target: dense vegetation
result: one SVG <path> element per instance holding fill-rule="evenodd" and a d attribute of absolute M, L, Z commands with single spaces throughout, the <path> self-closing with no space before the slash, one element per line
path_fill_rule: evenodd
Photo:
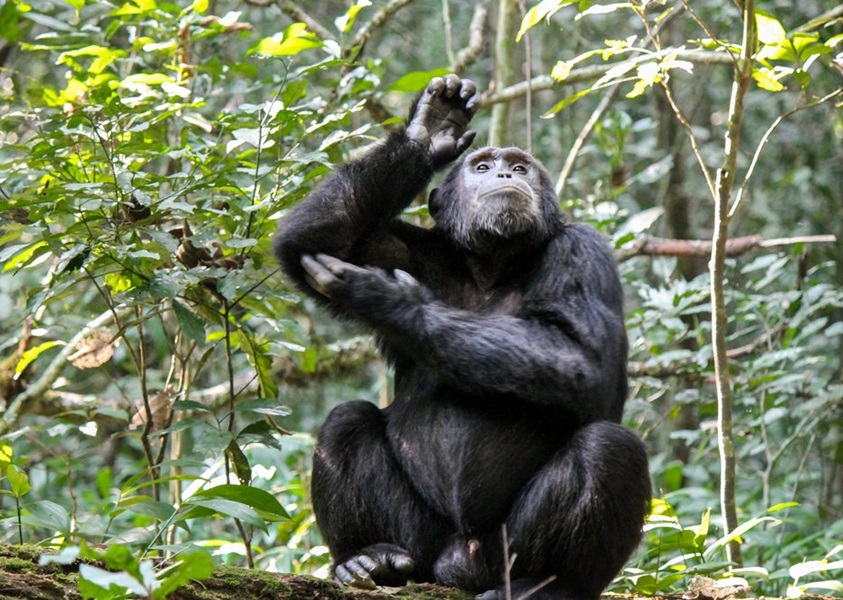
<path fill-rule="evenodd" d="M 0 6 L 0 406 L 0 539 L 6 543 L 31 542 L 106 561 L 122 579 L 88 566 L 82 576 L 82 593 L 95 598 L 110 585 L 161 598 L 185 578 L 210 572 L 212 561 L 291 573 L 313 573 L 330 562 L 309 510 L 307 482 L 312 435 L 329 406 L 360 396 L 387 403 L 390 375 L 367 338 L 328 319 L 286 286 L 268 249 L 277 222 L 332 165 L 383 136 L 431 75 L 456 69 L 486 90 L 478 125 L 481 139 L 527 147 L 550 168 L 569 214 L 598 226 L 615 245 L 625 281 L 633 384 L 626 417 L 649 445 L 656 497 L 643 545 L 612 589 L 650 593 L 686 589 L 696 573 L 764 594 L 843 593 L 843 220 L 842 9 L 833 0 L 733 2 L 722 1 L 605 3 L 543 0 L 522 14 L 514 1 L 458 3 L 441 0 L 300 3 L 263 0 L 1 1 Z M 733 408 L 724 448 L 733 446 L 737 473 L 731 493 L 738 525 L 725 525 L 721 486 L 724 390 Z M 727 201 L 729 243 L 723 271 L 708 271 L 717 200 Z M 722 290 L 725 351 L 716 371 L 711 296 Z M 152 570 L 152 557 L 167 557 L 176 568 Z M 421 202 L 406 217 L 424 222 L 428 218 Z"/>

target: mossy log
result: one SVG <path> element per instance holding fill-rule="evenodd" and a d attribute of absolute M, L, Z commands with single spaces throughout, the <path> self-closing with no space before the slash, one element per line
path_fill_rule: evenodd
<path fill-rule="evenodd" d="M 426 584 L 413 585 L 400 588 L 381 588 L 371 591 L 350 589 L 310 576 L 286 575 L 233 567 L 217 567 L 210 578 L 187 584 L 169 596 L 170 600 L 373 600 L 397 599 L 432 600 L 470 600 L 471 595 L 459 590 Z M 0 545 L 0 600 L 13 599 L 40 600 L 82 600 L 78 588 L 78 566 L 63 566 L 55 564 L 39 565 L 39 558 L 45 551 L 37 546 Z"/>

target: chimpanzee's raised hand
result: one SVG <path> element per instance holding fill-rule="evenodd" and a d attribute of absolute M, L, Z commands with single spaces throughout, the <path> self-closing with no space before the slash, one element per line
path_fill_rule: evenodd
<path fill-rule="evenodd" d="M 438 168 L 456 159 L 469 147 L 475 136 L 475 132 L 466 128 L 479 107 L 479 97 L 476 92 L 476 85 L 471 81 L 452 74 L 442 78 L 433 78 L 417 101 L 406 129 L 406 134 L 409 139 L 429 149 L 434 163 Z"/>

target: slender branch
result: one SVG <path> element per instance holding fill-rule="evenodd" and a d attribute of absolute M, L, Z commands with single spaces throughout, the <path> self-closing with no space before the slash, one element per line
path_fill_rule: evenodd
<path fill-rule="evenodd" d="M 374 32 L 381 27 L 398 11 L 416 0 L 391 0 L 387 5 L 378 12 L 364 25 L 360 29 L 353 39 L 351 48 L 358 47 L 354 54 L 359 54 Z"/>
<path fill-rule="evenodd" d="M 474 6 L 474 12 L 469 29 L 469 40 L 468 45 L 457 53 L 449 68 L 450 71 L 458 74 L 464 71 L 467 67 L 475 62 L 482 52 L 484 45 L 483 33 L 488 11 L 485 3 L 480 3 Z"/>
<path fill-rule="evenodd" d="M 753 174 L 762 150 L 765 146 L 774 132 L 783 121 L 794 114 L 803 110 L 817 106 L 843 94 L 843 89 L 838 89 L 821 98 L 817 99 L 807 104 L 798 106 L 783 114 L 778 116 L 770 126 L 762 137 L 756 148 L 751 162 L 729 212 L 730 219 L 735 215 L 744 197 L 745 192 L 751 179 Z"/>
<path fill-rule="evenodd" d="M 445 46 L 446 55 L 450 63 L 453 63 L 455 58 L 453 47 L 452 25 L 449 0 L 441 0 L 443 21 L 444 28 Z"/>
<path fill-rule="evenodd" d="M 661 83 L 668 101 L 674 114 L 686 132 L 690 144 L 692 149 L 692 153 L 697 161 L 708 187 L 710 196 L 716 198 L 716 190 L 715 183 L 705 162 L 699 143 L 691 125 L 681 109 L 676 102 L 667 80 L 663 80 Z"/>
<path fill-rule="evenodd" d="M 599 79 L 611 69 L 627 64 L 632 68 L 646 62 L 661 60 L 674 55 L 679 59 L 697 64 L 732 65 L 732 59 L 725 52 L 694 50 L 678 50 L 674 48 L 666 48 L 659 52 L 653 52 L 622 61 L 587 66 L 572 70 L 568 77 L 561 81 L 556 80 L 548 75 L 541 75 L 533 78 L 483 95 L 482 100 L 483 105 L 487 105 L 513 101 L 526 95 L 528 89 L 536 92 L 559 88 Z"/>
<path fill-rule="evenodd" d="M 618 92 L 620 89 L 620 85 L 614 85 L 603 96 L 599 104 L 594 110 L 580 131 L 571 148 L 567 155 L 566 160 L 560 173 L 555 186 L 557 196 L 562 197 L 564 192 L 567 181 L 582 147 L 599 121 L 611 105 Z"/>
<path fill-rule="evenodd" d="M 333 40 L 335 39 L 328 29 L 320 24 L 317 20 L 312 17 L 295 2 L 288 0 L 282 0 L 278 3 L 282 12 L 294 21 L 303 22 L 307 25 L 307 29 L 313 33 L 323 41 Z M 245 0 L 250 4 L 260 5 L 258 0 Z"/>
<path fill-rule="evenodd" d="M 498 15 L 495 45 L 495 70 L 494 79 L 496 87 L 504 88 L 512 84 L 515 80 L 516 76 L 514 68 L 515 40 L 514 23 L 518 8 L 518 0 L 498 0 Z M 489 127 L 489 146 L 503 146 L 511 143 L 509 125 L 511 110 L 511 103 L 502 103 L 492 106 L 491 121 Z"/>
<path fill-rule="evenodd" d="M 715 371 L 718 414 L 718 445 L 720 456 L 720 498 L 721 510 L 724 521 L 724 534 L 728 535 L 738 527 L 735 493 L 736 462 L 733 428 L 733 400 L 728 361 L 726 332 L 728 324 L 724 293 L 725 263 L 729 221 L 729 207 L 736 175 L 737 156 L 739 148 L 744 98 L 752 75 L 752 58 L 756 44 L 754 0 L 744 0 L 742 8 L 743 29 L 740 58 L 736 63 L 730 100 L 728 124 L 724 142 L 724 161 L 716 176 L 715 217 L 712 254 L 710 262 L 712 330 L 712 347 Z M 732 540 L 726 546 L 727 559 L 738 567 L 742 564 L 741 548 L 738 540 Z"/>

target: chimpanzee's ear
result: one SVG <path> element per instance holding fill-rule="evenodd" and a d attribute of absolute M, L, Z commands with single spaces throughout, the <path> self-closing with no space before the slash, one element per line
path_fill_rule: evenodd
<path fill-rule="evenodd" d="M 441 195 L 438 188 L 434 188 L 430 193 L 428 200 L 428 207 L 430 216 L 435 220 L 436 220 L 441 210 L 442 206 L 442 200 Z"/>

